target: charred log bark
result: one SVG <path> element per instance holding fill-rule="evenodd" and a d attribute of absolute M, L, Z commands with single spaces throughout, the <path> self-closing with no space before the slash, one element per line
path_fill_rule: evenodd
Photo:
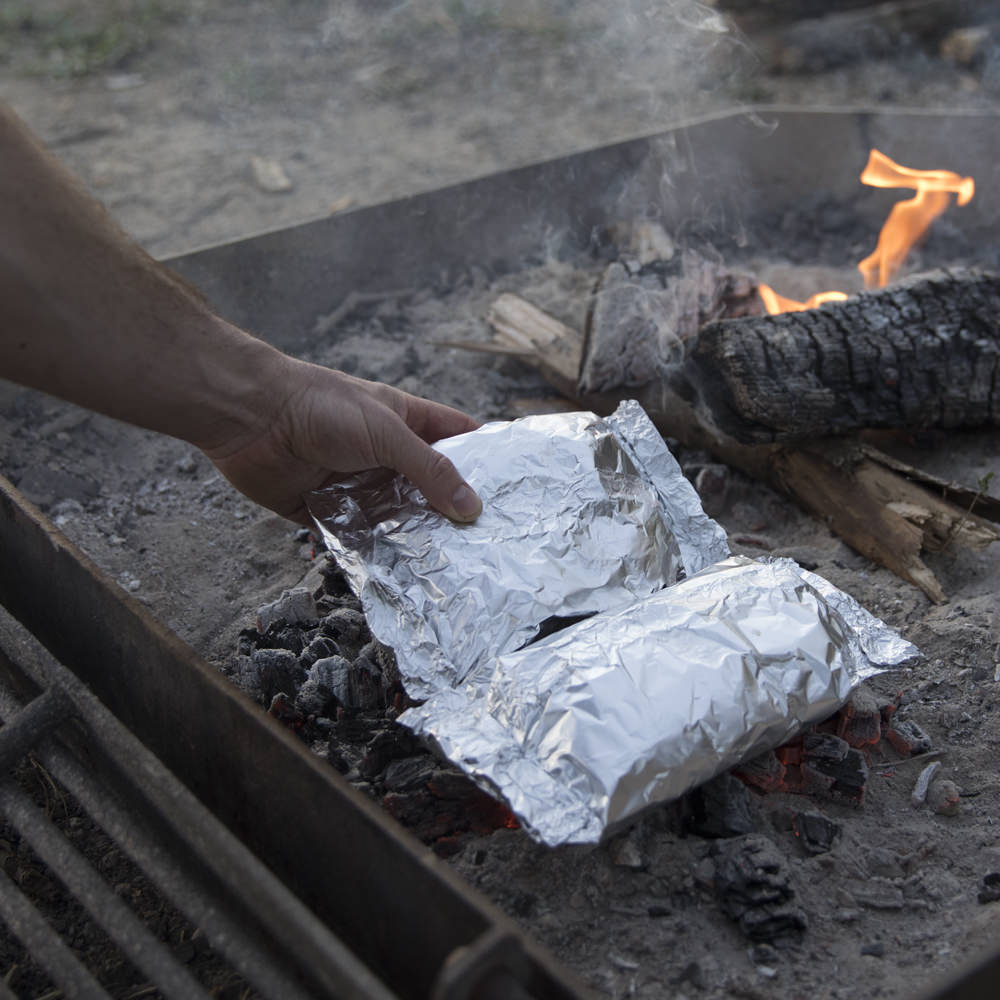
<path fill-rule="evenodd" d="M 742 442 L 802 439 L 874 427 L 951 428 L 1000 424 L 1000 277 L 986 273 L 942 271 L 907 280 L 881 290 L 801 312 L 707 323 L 700 331 L 692 353 L 676 375 L 697 395 L 700 417 Z"/>

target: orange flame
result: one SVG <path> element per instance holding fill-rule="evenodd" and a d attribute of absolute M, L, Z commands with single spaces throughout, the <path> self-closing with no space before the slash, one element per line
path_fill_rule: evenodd
<path fill-rule="evenodd" d="M 939 170 L 919 171 L 900 166 L 879 151 L 872 149 L 867 165 L 860 178 L 863 183 L 874 187 L 891 188 L 907 187 L 917 191 L 914 197 L 894 205 L 880 233 L 875 251 L 858 264 L 867 288 L 882 287 L 889 282 L 898 270 L 911 247 L 924 236 L 934 219 L 945 211 L 950 202 L 949 194 L 956 193 L 958 205 L 966 205 L 974 195 L 974 180 L 970 177 L 963 178 L 951 171 Z"/>
<path fill-rule="evenodd" d="M 780 295 L 767 285 L 761 282 L 758 287 L 758 291 L 764 303 L 768 313 L 772 314 L 810 309 L 827 301 L 838 301 L 847 299 L 847 294 L 839 291 L 829 291 L 815 294 L 809 297 L 804 303 Z"/>
<path fill-rule="evenodd" d="M 901 166 L 879 151 L 872 149 L 866 166 L 860 177 L 861 182 L 870 186 L 887 188 L 906 187 L 916 190 L 915 197 L 894 205 L 880 233 L 875 251 L 858 264 L 866 288 L 882 287 L 890 281 L 899 269 L 911 247 L 924 236 L 932 223 L 949 206 L 951 194 L 955 194 L 959 205 L 966 205 L 974 196 L 974 180 L 970 177 L 962 177 L 950 171 L 940 170 L 919 171 Z M 844 300 L 848 297 L 845 293 L 834 291 L 818 293 L 802 302 L 780 296 L 766 284 L 759 284 L 759 293 L 769 314 L 809 309 L 824 302 Z"/>

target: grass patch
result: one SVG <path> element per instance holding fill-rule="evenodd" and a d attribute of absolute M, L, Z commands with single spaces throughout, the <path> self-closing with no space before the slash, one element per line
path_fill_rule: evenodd
<path fill-rule="evenodd" d="M 0 7 L 0 62 L 26 74 L 60 77 L 81 77 L 92 73 L 120 69 L 153 46 L 159 31 L 204 6 L 201 0 L 6 0 Z"/>

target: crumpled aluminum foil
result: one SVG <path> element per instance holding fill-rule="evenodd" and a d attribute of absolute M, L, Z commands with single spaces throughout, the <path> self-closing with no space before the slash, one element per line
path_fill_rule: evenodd
<path fill-rule="evenodd" d="M 473 525 L 456 525 L 431 509 L 407 480 L 384 472 L 365 473 L 309 497 L 310 512 L 363 605 L 374 636 L 394 649 L 402 679 L 410 696 L 425 702 L 404 712 L 399 721 L 427 737 L 485 788 L 503 795 L 528 831 L 546 844 L 594 843 L 652 804 L 673 799 L 704 780 L 789 738 L 800 726 L 830 716 L 860 680 L 915 656 L 916 649 L 833 586 L 789 560 L 756 561 L 729 556 L 724 531 L 708 517 L 661 437 L 637 403 L 627 402 L 604 421 L 589 413 L 560 414 L 492 424 L 437 444 L 484 499 L 483 515 Z M 533 642 L 551 619 L 593 616 Z"/>
<path fill-rule="evenodd" d="M 803 726 L 831 716 L 860 681 L 917 655 L 916 649 L 834 586 L 787 559 L 758 561 L 734 556 L 628 607 L 600 614 L 496 660 L 491 675 L 477 675 L 459 688 L 443 690 L 428 701 L 403 713 L 398 721 L 436 741 L 442 752 L 483 786 L 502 795 L 531 835 L 546 844 L 595 843 L 652 805 L 673 799 L 717 774 L 788 740 Z"/>
<path fill-rule="evenodd" d="M 631 602 L 695 572 L 729 553 L 724 530 L 703 513 L 698 497 L 640 405 L 626 401 L 605 421 L 590 413 L 553 414 L 487 424 L 473 432 L 440 441 L 434 446 L 451 459 L 483 499 L 483 512 L 474 524 L 455 524 L 432 509 L 407 479 L 380 471 L 364 473 L 309 496 L 309 510 L 365 610 L 372 634 L 394 649 L 403 682 L 412 698 L 429 698 L 436 690 L 461 683 L 471 672 L 530 641 L 548 619 L 592 614 Z"/>

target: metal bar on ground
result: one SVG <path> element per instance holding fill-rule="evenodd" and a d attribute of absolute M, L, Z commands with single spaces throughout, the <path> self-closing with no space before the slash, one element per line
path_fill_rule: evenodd
<path fill-rule="evenodd" d="M 0 916 L 41 967 L 45 969 L 65 995 L 83 1000 L 108 1000 L 108 994 L 7 875 L 0 868 Z"/>

